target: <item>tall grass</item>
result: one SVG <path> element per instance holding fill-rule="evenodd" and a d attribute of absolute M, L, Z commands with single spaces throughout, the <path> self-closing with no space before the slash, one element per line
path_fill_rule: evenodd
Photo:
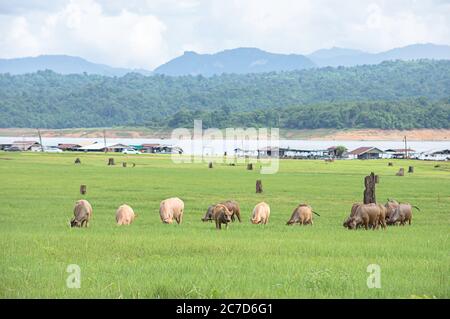
<path fill-rule="evenodd" d="M 260 175 L 257 170 L 247 171 L 244 165 L 230 166 L 216 164 L 212 170 L 205 164 L 173 164 L 168 157 L 147 155 L 133 156 L 89 154 L 0 153 L 0 173 L 2 184 L 0 193 L 0 297 L 17 298 L 39 297 L 76 298 L 95 297 L 118 298 L 267 298 L 373 298 L 450 297 L 449 276 L 450 177 L 449 164 L 443 163 L 436 169 L 433 162 L 394 161 L 394 167 L 387 167 L 387 161 L 340 161 L 336 162 L 281 160 L 279 173 L 272 175 Z M 349 212 L 352 203 L 362 199 L 363 178 L 372 171 L 380 176 L 376 197 L 383 203 L 388 197 L 418 205 L 422 211 L 414 211 L 412 226 L 390 227 L 384 231 L 348 231 L 341 224 Z M 213 223 L 202 223 L 200 219 L 209 205 L 225 199 L 236 199 L 241 205 L 243 223 L 232 223 L 228 230 L 216 231 Z M 86 229 L 70 229 L 69 224 L 75 200 L 84 197 L 79 194 L 79 184 L 87 184 L 87 195 L 83 196 L 92 203 L 94 212 L 90 227 Z M 160 200 L 177 195 L 186 202 L 183 225 L 165 225 L 160 222 L 158 211 Z M 293 209 L 299 202 L 308 202 L 322 217 L 315 217 L 314 226 L 285 226 Z M 260 201 L 266 201 L 271 207 L 272 214 L 268 226 L 252 225 L 249 221 L 252 208 Z M 124 203 L 130 204 L 139 215 L 135 223 L 128 227 L 115 225 L 115 208 Z M 67 267 L 70 263 L 81 266 L 81 289 L 66 288 Z M 366 282 L 369 273 L 365 270 L 369 264 L 379 264 L 381 268 L 381 289 L 368 289 Z M 394 176 L 397 169 L 415 165 L 415 173 L 400 177 Z M 255 179 L 263 179 L 264 194 L 255 194 Z M 121 168 L 120 161 L 136 162 L 136 167 Z M 107 166 L 107 158 L 114 156 L 119 165 Z M 75 157 L 80 157 L 82 165 L 73 165 Z"/>

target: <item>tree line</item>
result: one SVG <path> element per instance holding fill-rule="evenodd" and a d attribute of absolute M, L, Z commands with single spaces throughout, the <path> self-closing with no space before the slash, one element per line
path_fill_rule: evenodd
<path fill-rule="evenodd" d="M 133 72 L 121 77 L 80 74 L 62 75 L 47 70 L 23 75 L 0 74 L 0 127 L 31 127 L 54 128 L 129 126 L 168 127 L 193 126 L 193 119 L 202 119 L 205 127 L 268 126 L 286 128 L 394 128 L 398 129 L 421 128 L 450 128 L 450 61 L 417 60 L 384 62 L 378 65 L 313 69 L 296 71 L 249 74 L 226 74 L 209 77 L 197 76 L 174 77 L 161 75 L 145 76 Z"/>

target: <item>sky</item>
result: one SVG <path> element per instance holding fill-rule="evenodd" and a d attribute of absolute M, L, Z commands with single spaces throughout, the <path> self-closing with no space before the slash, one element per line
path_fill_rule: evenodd
<path fill-rule="evenodd" d="M 10 58 L 51 54 L 63 54 L 83 57 L 90 61 L 118 67 L 152 69 L 187 51 L 195 51 L 199 53 L 211 53 L 238 47 L 256 47 L 270 52 L 306 54 L 322 48 L 341 47 L 358 49 L 370 52 L 378 52 L 415 43 L 450 44 L 450 0 L 250 0 L 46 0 L 0 0 L 0 58 Z"/>

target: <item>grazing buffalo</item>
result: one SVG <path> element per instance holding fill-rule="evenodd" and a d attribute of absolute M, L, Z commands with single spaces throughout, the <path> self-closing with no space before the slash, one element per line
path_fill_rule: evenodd
<path fill-rule="evenodd" d="M 319 216 L 321 216 L 319 214 L 315 213 L 309 205 L 305 204 L 301 204 L 295 208 L 292 214 L 290 219 L 287 223 L 287 225 L 291 225 L 297 223 L 301 225 L 305 225 L 310 224 L 311 226 L 313 225 L 313 221 L 312 214 L 314 213 Z"/>
<path fill-rule="evenodd" d="M 131 207 L 125 204 L 119 207 L 116 212 L 116 223 L 119 225 L 129 225 L 133 222 L 136 217 L 136 215 Z"/>
<path fill-rule="evenodd" d="M 240 208 L 239 204 L 235 201 L 231 200 L 229 200 L 219 203 L 227 207 L 227 208 L 232 214 L 232 221 L 234 222 L 236 216 L 239 222 L 241 222 Z"/>
<path fill-rule="evenodd" d="M 213 217 L 214 221 L 215 219 L 216 229 L 221 229 L 221 224 L 225 224 L 225 227 L 228 228 L 228 224 L 232 221 L 232 212 L 224 205 L 222 204 L 218 204 L 214 206 L 212 210 Z"/>
<path fill-rule="evenodd" d="M 184 208 L 184 203 L 181 199 L 174 197 L 175 198 L 171 198 L 163 200 L 160 204 L 160 211 L 159 209 L 160 217 L 162 222 L 168 224 L 172 224 L 174 219 L 179 224 L 181 224 L 183 216 Z"/>
<path fill-rule="evenodd" d="M 355 216 L 357 209 L 363 203 L 355 203 L 352 205 L 351 212 L 351 213 L 349 217 L 344 221 L 343 226 L 347 228 L 349 228 L 349 224 L 354 216 Z"/>
<path fill-rule="evenodd" d="M 370 227 L 374 230 L 379 228 L 380 223 L 384 229 L 386 227 L 385 220 L 385 209 L 383 205 L 371 203 L 372 204 L 363 204 L 358 206 L 354 215 L 348 224 L 348 229 L 355 229 L 362 225 L 367 231 Z"/>
<path fill-rule="evenodd" d="M 389 220 L 390 216 L 395 210 L 399 205 L 399 203 L 395 200 L 388 199 L 387 203 L 385 204 L 386 212 L 386 220 Z"/>
<path fill-rule="evenodd" d="M 83 227 L 83 225 L 88 228 L 88 223 L 90 219 L 92 216 L 92 207 L 88 201 L 86 200 L 78 200 L 75 205 L 74 210 L 74 216 L 71 221 L 70 223 L 71 227 Z"/>
<path fill-rule="evenodd" d="M 201 220 L 204 222 L 208 221 L 212 221 L 213 219 L 213 209 L 215 205 L 210 205 L 212 206 L 209 206 L 205 215 Z"/>
<path fill-rule="evenodd" d="M 398 223 L 403 226 L 407 223 L 411 226 L 412 218 L 412 209 L 413 207 L 419 210 L 420 212 L 420 210 L 417 206 L 413 206 L 408 203 L 399 203 L 397 207 L 391 213 L 387 222 L 390 225 L 395 225 Z"/>
<path fill-rule="evenodd" d="M 262 202 L 257 204 L 253 210 L 251 221 L 254 224 L 267 224 L 269 220 L 270 214 L 270 208 L 268 204 L 264 202 Z"/>
<path fill-rule="evenodd" d="M 232 213 L 232 221 L 234 222 L 236 216 L 239 221 L 240 222 L 241 222 L 240 209 L 239 205 L 236 201 L 230 200 L 229 200 L 218 203 L 219 204 L 226 206 L 228 210 Z M 212 206 L 209 206 L 207 211 L 205 215 L 202 219 L 203 222 L 207 221 L 211 221 L 213 220 L 212 211 L 215 205 L 210 205 Z"/>

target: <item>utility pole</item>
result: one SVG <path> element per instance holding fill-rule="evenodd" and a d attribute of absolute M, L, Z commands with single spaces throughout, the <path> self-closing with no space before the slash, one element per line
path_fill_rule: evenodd
<path fill-rule="evenodd" d="M 44 152 L 44 147 L 42 141 L 40 130 L 41 129 L 37 128 L 39 139 L 41 147 L 41 151 Z"/>
<path fill-rule="evenodd" d="M 105 153 L 107 153 L 107 149 L 106 138 L 106 130 L 103 130 L 104 143 Z"/>
<path fill-rule="evenodd" d="M 407 143 L 407 139 L 405 135 L 404 137 L 404 141 L 405 147 L 404 153 L 405 151 L 405 159 L 409 158 L 408 157 Z"/>

